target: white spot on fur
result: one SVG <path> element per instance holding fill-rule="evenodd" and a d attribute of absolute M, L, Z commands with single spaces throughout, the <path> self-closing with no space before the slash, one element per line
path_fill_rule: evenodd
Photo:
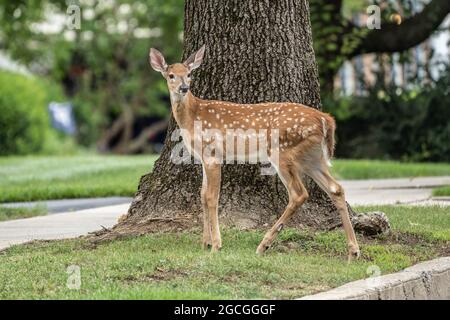
<path fill-rule="evenodd" d="M 333 183 L 330 187 L 330 189 L 331 193 L 335 194 L 337 192 L 337 188 Z"/>

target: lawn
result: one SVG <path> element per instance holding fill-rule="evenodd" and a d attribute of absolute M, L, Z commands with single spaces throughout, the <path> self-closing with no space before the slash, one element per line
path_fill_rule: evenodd
<path fill-rule="evenodd" d="M 374 271 L 383 274 L 398 271 L 420 261 L 449 254 L 450 238 L 450 209 L 438 207 L 384 207 L 360 208 L 360 210 L 381 210 L 387 213 L 394 230 L 392 235 L 376 239 L 361 239 L 362 259 L 347 265 L 345 239 L 341 231 L 326 232 L 296 231 L 290 228 L 283 231 L 271 250 L 263 257 L 255 256 L 255 249 L 263 235 L 263 231 L 239 231 L 231 229 L 223 229 L 224 248 L 220 253 L 214 254 L 200 249 L 200 233 L 156 234 L 92 245 L 80 239 L 37 243 L 12 247 L 0 254 L 0 299 L 28 298 L 54 299 L 219 299 L 294 298 L 332 288 L 353 280 L 365 278 Z M 66 283 L 77 284 L 68 266 L 80 267 L 80 289 L 69 289 Z"/>
<path fill-rule="evenodd" d="M 0 158 L 0 202 L 29 201 L 54 199 L 114 196 L 131 196 L 136 192 L 140 177 L 151 170 L 156 157 L 151 155 L 143 156 L 108 156 L 89 155 L 85 156 L 51 157 L 6 157 Z"/>
<path fill-rule="evenodd" d="M 28 218 L 47 214 L 47 208 L 44 206 L 34 206 L 36 207 L 28 208 L 16 208 L 0 207 L 0 221 L 4 221 L 8 220 L 19 219 Z"/>
<path fill-rule="evenodd" d="M 133 156 L 112 156 L 85 155 L 81 156 L 61 157 L 46 157 L 42 156 L 24 157 L 0 157 L 0 202 L 29 201 L 53 199 L 111 196 L 132 196 L 137 189 L 138 183 L 141 176 L 151 171 L 153 164 L 157 157 L 153 155 Z M 450 164 L 430 164 L 404 163 L 385 161 L 353 160 L 334 160 L 333 165 L 333 170 L 336 176 L 342 179 L 354 179 L 450 175 Z"/>
<path fill-rule="evenodd" d="M 413 177 L 434 176 L 450 176 L 450 163 L 408 163 L 392 161 L 368 160 L 334 160 L 332 169 L 337 178 L 344 179 L 368 179 L 391 178 Z"/>
<path fill-rule="evenodd" d="M 450 186 L 442 186 L 444 187 L 440 187 L 433 190 L 433 196 L 450 196 Z"/>

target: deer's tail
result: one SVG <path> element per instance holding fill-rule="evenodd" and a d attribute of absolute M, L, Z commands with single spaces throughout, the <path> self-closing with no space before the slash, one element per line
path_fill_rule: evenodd
<path fill-rule="evenodd" d="M 334 118 L 327 114 L 321 117 L 321 118 L 323 129 L 323 139 L 322 146 L 324 157 L 330 167 L 332 166 L 330 160 L 333 156 L 334 155 L 335 139 L 335 134 L 336 124 Z"/>

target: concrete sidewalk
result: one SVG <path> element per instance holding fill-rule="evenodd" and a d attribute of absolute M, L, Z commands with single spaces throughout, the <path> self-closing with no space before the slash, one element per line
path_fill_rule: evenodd
<path fill-rule="evenodd" d="M 63 213 L 55 215 L 41 216 L 32 218 L 8 221 L 0 223 L 0 250 L 15 244 L 24 243 L 33 240 L 46 240 L 55 239 L 72 238 L 87 234 L 87 233 L 101 229 L 104 227 L 108 228 L 112 226 L 116 223 L 119 216 L 127 213 L 129 204 L 121 204 L 123 205 L 110 206 L 73 212 Z"/>
<path fill-rule="evenodd" d="M 382 179 L 353 180 L 340 180 L 347 188 L 354 189 L 402 189 L 421 188 L 425 188 L 427 189 L 441 186 L 450 185 L 450 176 L 440 176 L 438 177 L 426 177 L 404 178 Z"/>
<path fill-rule="evenodd" d="M 16 202 L 10 203 L 0 204 L 0 206 L 4 207 L 15 208 L 32 208 L 38 206 L 44 206 L 47 210 L 49 214 L 63 213 L 72 211 L 76 211 L 116 205 L 123 204 L 130 204 L 133 198 L 125 197 L 106 197 L 104 198 L 88 198 L 74 199 L 52 200 L 43 201 L 27 202 Z"/>
<path fill-rule="evenodd" d="M 346 192 L 347 201 L 352 205 L 377 205 L 400 204 L 423 205 L 450 205 L 450 199 L 440 198 L 435 200 L 431 199 L 433 188 L 441 186 L 450 185 L 450 176 L 442 177 L 427 177 L 411 178 L 389 179 L 357 180 L 344 180 L 340 181 Z"/>

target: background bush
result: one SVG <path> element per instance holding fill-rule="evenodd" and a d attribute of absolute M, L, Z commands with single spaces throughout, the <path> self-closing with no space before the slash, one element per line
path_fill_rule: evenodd
<path fill-rule="evenodd" d="M 47 107 L 50 101 L 64 101 L 65 99 L 59 87 L 45 80 L 27 76 L 2 71 L 0 74 L 0 155 L 43 153 L 52 153 L 61 146 L 68 143 L 66 138 L 59 134 L 51 128 Z"/>
<path fill-rule="evenodd" d="M 412 89 L 407 91 L 397 87 L 382 88 L 378 87 L 371 88 L 367 97 L 350 97 L 335 99 L 328 97 L 323 99 L 324 110 L 333 114 L 336 118 L 338 127 L 336 156 L 342 158 L 361 158 L 394 159 L 412 161 L 450 161 L 450 68 L 448 68 L 435 83 L 423 87 L 419 90 Z"/>

